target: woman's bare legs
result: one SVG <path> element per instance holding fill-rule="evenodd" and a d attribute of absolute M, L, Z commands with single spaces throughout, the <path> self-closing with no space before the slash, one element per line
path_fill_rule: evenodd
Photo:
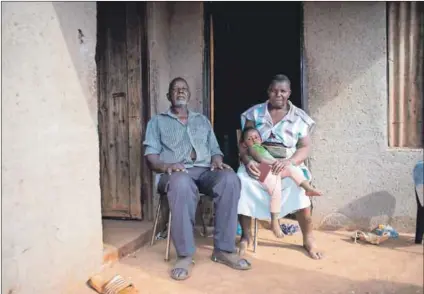
<path fill-rule="evenodd" d="M 303 235 L 303 246 L 310 256 L 311 258 L 316 259 L 321 259 L 324 257 L 322 253 L 317 248 L 313 234 L 313 229 L 311 216 L 310 207 L 299 210 L 296 214 L 296 219 L 297 219 Z"/>
<path fill-rule="evenodd" d="M 248 216 L 243 215 L 239 215 L 239 222 L 241 226 L 242 230 L 241 240 L 239 246 L 239 253 L 240 255 L 244 255 L 248 247 L 249 247 L 254 244 L 253 243 L 253 237 L 251 231 L 251 222 L 252 218 Z"/>
<path fill-rule="evenodd" d="M 317 248 L 313 234 L 313 229 L 311 216 L 310 211 L 310 207 L 299 210 L 296 214 L 296 217 L 299 223 L 303 236 L 303 246 L 312 259 L 321 259 L 325 256 Z M 242 229 L 242 233 L 240 245 L 240 255 L 244 254 L 249 246 L 251 246 L 253 242 L 253 238 L 251 232 L 251 217 L 243 215 L 239 215 L 239 219 Z"/>

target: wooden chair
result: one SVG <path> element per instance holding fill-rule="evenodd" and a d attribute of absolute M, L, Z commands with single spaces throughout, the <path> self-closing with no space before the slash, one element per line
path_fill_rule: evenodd
<path fill-rule="evenodd" d="M 424 165 L 423 161 L 419 161 L 415 166 L 413 170 L 414 188 L 416 197 L 417 205 L 416 231 L 415 238 L 415 244 L 421 244 L 423 239 L 424 231 L 424 203 L 421 203 L 420 198 L 418 194 L 423 194 L 424 192 L 423 188 L 424 184 L 424 170 L 423 172 Z"/>
<path fill-rule="evenodd" d="M 157 207 L 154 221 L 150 246 L 153 246 L 155 241 L 157 228 L 160 216 L 161 216 L 161 211 L 165 208 L 165 204 L 168 204 L 167 197 L 166 193 L 164 194 L 159 194 L 159 202 Z M 171 227 L 172 213 L 168 206 L 167 206 L 165 210 L 168 210 L 168 219 L 166 220 L 167 232 L 166 242 L 165 261 L 169 261 L 170 257 L 171 233 Z M 203 206 L 204 200 L 213 201 L 211 197 L 201 193 L 199 193 L 200 200 L 199 201 L 199 206 Z M 202 219 L 203 236 L 207 238 L 207 227 L 205 221 L 205 215 L 203 210 L 201 221 Z"/>

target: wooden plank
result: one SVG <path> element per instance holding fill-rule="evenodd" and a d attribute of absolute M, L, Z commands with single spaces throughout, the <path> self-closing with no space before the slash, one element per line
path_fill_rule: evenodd
<path fill-rule="evenodd" d="M 141 88 L 141 33 L 142 28 L 141 25 L 140 6 L 138 2 L 126 2 L 127 20 L 127 56 L 128 78 L 128 115 L 129 143 L 129 190 L 130 212 L 131 217 L 137 219 L 142 219 L 141 188 L 141 167 L 142 163 L 141 146 L 141 103 L 142 99 Z"/>
<path fill-rule="evenodd" d="M 147 2 L 138 2 L 140 6 L 141 24 L 141 82 L 142 86 L 141 109 L 141 140 L 145 139 L 146 126 L 151 116 L 150 93 L 150 84 L 149 65 L 149 58 L 147 34 Z M 145 149 L 141 141 L 141 150 L 142 160 L 141 168 L 142 208 L 144 213 L 143 218 L 150 221 L 153 220 L 153 213 L 154 209 L 153 204 L 153 197 L 156 193 L 153 192 L 153 174 L 149 167 L 148 167 L 146 158 L 143 156 Z"/>
<path fill-rule="evenodd" d="M 122 92 L 113 93 L 114 102 L 118 120 L 118 122 L 114 125 L 116 129 L 116 137 L 117 175 L 117 190 L 116 198 L 117 202 L 113 209 L 126 210 L 129 218 L 130 216 L 129 178 L 129 167 L 128 122 L 128 101 L 126 93 Z M 121 89 L 126 88 L 126 86 L 120 84 L 126 82 L 127 84 L 127 71 L 121 70 L 122 78 L 119 85 Z M 126 57 L 121 60 L 125 62 L 121 65 L 126 64 L 126 61 Z"/>

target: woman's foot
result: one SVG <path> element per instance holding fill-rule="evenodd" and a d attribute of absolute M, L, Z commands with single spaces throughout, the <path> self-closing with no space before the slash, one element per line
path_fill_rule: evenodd
<path fill-rule="evenodd" d="M 312 187 L 310 188 L 309 189 L 305 191 L 305 195 L 309 197 L 320 196 L 322 196 L 322 192 L 317 189 L 316 189 Z"/>
<path fill-rule="evenodd" d="M 253 243 L 252 238 L 250 238 L 242 237 L 239 244 L 239 255 L 242 256 L 247 252 L 248 248 L 252 247 L 253 245 Z"/>
<path fill-rule="evenodd" d="M 312 234 L 313 233 L 310 233 L 306 235 L 305 234 L 303 242 L 303 246 L 311 258 L 316 260 L 321 259 L 325 258 L 324 257 L 323 253 L 318 250 L 316 244 L 315 245 L 315 240 Z"/>

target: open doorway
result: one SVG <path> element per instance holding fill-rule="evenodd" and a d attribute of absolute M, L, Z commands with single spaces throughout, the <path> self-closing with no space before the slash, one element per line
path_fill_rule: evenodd
<path fill-rule="evenodd" d="M 212 84 L 213 90 L 210 98 L 212 106 L 211 114 L 215 132 L 225 155 L 225 160 L 235 169 L 238 165 L 238 155 L 236 130 L 240 128 L 240 114 L 251 106 L 266 101 L 267 97 L 266 91 L 269 82 L 274 75 L 281 73 L 286 75 L 290 78 L 292 85 L 291 101 L 297 106 L 302 107 L 301 98 L 302 81 L 301 76 L 302 34 L 302 2 L 214 2 L 208 3 L 206 15 L 210 30 L 209 43 L 212 54 L 211 66 Z"/>

